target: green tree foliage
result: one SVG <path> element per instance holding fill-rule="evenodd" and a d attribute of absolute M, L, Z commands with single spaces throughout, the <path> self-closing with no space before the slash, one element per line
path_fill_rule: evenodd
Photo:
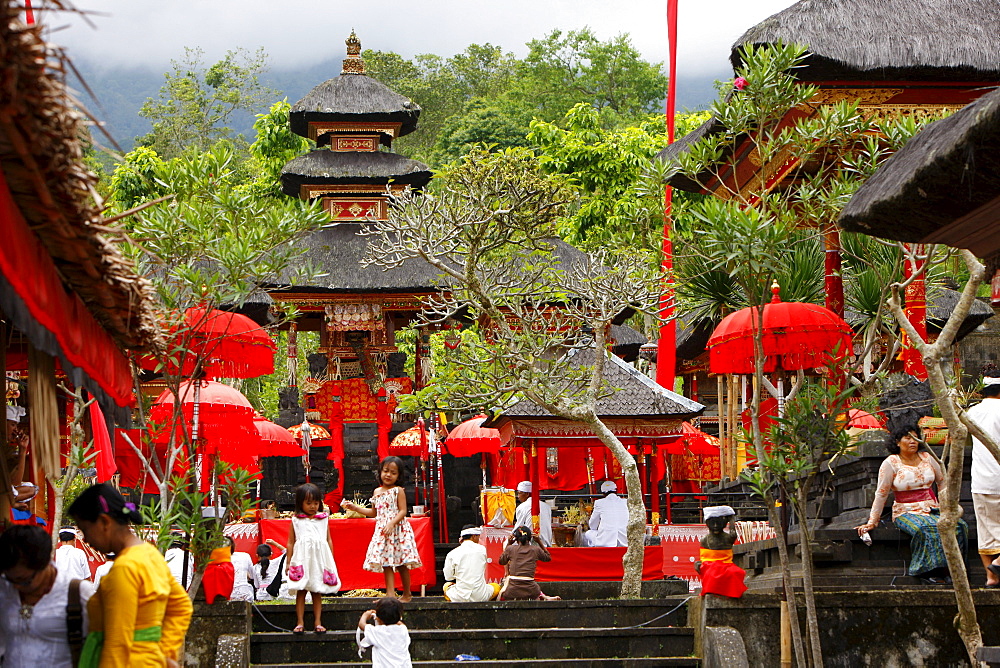
<path fill-rule="evenodd" d="M 531 120 L 530 111 L 503 98 L 495 102 L 482 98 L 475 98 L 464 106 L 460 112 L 453 115 L 444 122 L 429 159 L 433 165 L 444 165 L 456 161 L 469 153 L 477 146 L 488 146 L 494 149 L 529 146 L 528 136 Z"/>
<path fill-rule="evenodd" d="M 667 131 L 661 115 L 644 115 L 636 125 L 612 130 L 606 128 L 601 111 L 591 104 L 579 103 L 572 107 L 559 124 L 538 120 L 532 122 L 528 138 L 539 151 L 539 163 L 546 172 L 569 175 L 582 191 L 580 207 L 560 222 L 559 234 L 569 242 L 589 249 L 611 245 L 658 251 L 661 244 L 663 225 L 663 188 L 660 178 L 662 170 L 654 158 L 667 142 Z M 683 134 L 708 119 L 707 112 L 677 115 L 678 134 Z"/>
<path fill-rule="evenodd" d="M 242 112 L 251 114 L 263 110 L 269 101 L 276 97 L 276 92 L 261 83 L 260 76 L 267 70 L 267 57 L 262 48 L 252 52 L 242 49 L 228 52 L 223 59 L 207 67 L 203 60 L 204 54 L 201 49 L 185 48 L 184 58 L 172 62 L 172 70 L 164 75 L 166 81 L 156 99 L 149 98 L 138 113 L 151 120 L 154 129 L 138 143 L 149 146 L 165 158 L 176 157 L 185 147 L 193 146 L 200 150 L 206 150 L 219 139 L 231 137 L 231 130 L 227 125 L 235 114 Z"/>
<path fill-rule="evenodd" d="M 283 167 L 289 161 L 308 152 L 315 143 L 292 132 L 289 123 L 290 105 L 286 99 L 273 103 L 267 114 L 258 114 L 254 126 L 256 138 L 249 148 L 250 159 L 248 167 L 253 175 L 253 180 L 250 186 L 257 195 L 280 198 L 285 197 L 280 188 L 280 178 Z"/>
<path fill-rule="evenodd" d="M 668 82 L 660 64 L 643 61 L 627 34 L 601 42 L 588 27 L 580 30 L 565 32 L 554 30 L 545 37 L 527 42 L 531 52 L 519 66 L 518 83 L 513 95 L 533 109 L 535 116 L 546 121 L 560 120 L 577 102 L 587 102 L 598 109 L 609 109 L 622 118 L 632 118 L 655 111 L 665 97 Z"/>

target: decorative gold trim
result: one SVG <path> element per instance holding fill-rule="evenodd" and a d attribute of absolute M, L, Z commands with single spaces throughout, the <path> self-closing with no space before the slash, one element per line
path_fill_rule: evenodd
<path fill-rule="evenodd" d="M 300 186 L 300 199 L 311 199 L 325 195 L 350 195 L 355 194 L 363 196 L 368 195 L 379 195 L 386 196 L 387 190 L 396 196 L 407 190 L 409 186 L 396 184 L 390 185 L 353 185 L 333 184 L 327 185 L 305 184 Z"/>
<path fill-rule="evenodd" d="M 308 123 L 308 137 L 315 141 L 324 135 L 334 133 L 381 133 L 393 138 L 398 138 L 402 123 L 382 123 L 376 124 L 352 122 L 312 121 Z"/>
<path fill-rule="evenodd" d="M 832 104 L 844 101 L 857 102 L 862 105 L 881 105 L 905 91 L 903 88 L 821 88 L 807 104 L 811 105 L 826 104 Z"/>

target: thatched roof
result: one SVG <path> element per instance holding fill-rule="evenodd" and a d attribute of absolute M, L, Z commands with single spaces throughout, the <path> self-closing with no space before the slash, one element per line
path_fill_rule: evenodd
<path fill-rule="evenodd" d="M 19 20 L 23 3 L 3 2 L 0 8 L 0 81 L 5 82 L 0 90 L 0 165 L 17 207 L 52 258 L 67 289 L 79 296 L 91 313 L 115 341 L 124 348 L 144 349 L 155 334 L 151 284 L 136 274 L 134 266 L 115 245 L 123 238 L 120 228 L 103 223 L 100 207 L 95 203 L 97 178 L 85 165 L 81 138 L 86 137 L 89 128 L 65 84 L 66 59 L 43 40 L 41 26 L 25 27 Z"/>
<path fill-rule="evenodd" d="M 741 66 L 738 50 L 743 44 L 792 43 L 807 45 L 810 53 L 804 67 L 796 71 L 796 76 L 809 81 L 852 80 L 877 81 L 919 80 L 924 81 L 995 81 L 1000 79 L 1000 4 L 994 0 L 802 0 L 775 14 L 751 28 L 734 43 L 731 59 L 735 71 Z"/>
<path fill-rule="evenodd" d="M 626 361 L 631 362 L 638 358 L 640 347 L 648 341 L 647 337 L 640 332 L 626 325 L 612 325 L 610 335 L 614 342 L 612 349 L 613 353 L 621 357 Z"/>
<path fill-rule="evenodd" d="M 981 258 L 1000 253 L 1000 213 L 990 208 L 1000 194 L 1000 92 L 994 90 L 949 117 L 926 126 L 899 151 L 885 162 L 858 190 L 841 214 L 839 225 L 848 230 L 906 242 L 935 242 L 972 250 Z"/>
<path fill-rule="evenodd" d="M 600 418 L 669 417 L 684 420 L 697 416 L 704 409 L 703 405 L 663 388 L 654 381 L 614 355 L 607 355 L 604 367 L 604 377 L 607 388 L 616 390 L 610 395 L 598 401 L 597 412 Z M 551 413 L 529 400 L 523 399 L 504 410 L 497 420 L 504 418 L 553 418 Z M 582 365 L 594 364 L 594 350 L 580 350 L 573 355 L 573 360 Z"/>
<path fill-rule="evenodd" d="M 319 84 L 291 107 L 290 126 L 292 131 L 302 136 L 308 136 L 308 122 L 323 121 L 327 122 L 402 123 L 398 136 L 403 136 L 415 130 L 421 109 L 415 102 L 395 92 L 377 80 L 363 74 L 342 74 Z"/>
<path fill-rule="evenodd" d="M 723 131 L 724 127 L 714 114 L 710 118 L 697 128 L 672 143 L 658 153 L 656 159 L 670 163 L 676 161 L 680 156 L 688 151 L 693 144 L 705 138 Z M 690 178 L 683 174 L 675 173 L 667 177 L 666 182 L 674 188 L 690 192 L 701 193 L 703 189 L 696 180 Z M 724 163 L 728 160 L 732 150 L 727 146 L 719 162 Z M 706 170 L 703 174 L 706 181 L 709 175 Z"/>
<path fill-rule="evenodd" d="M 298 197 L 300 185 L 357 184 L 385 185 L 389 183 L 410 185 L 415 188 L 422 188 L 433 176 L 428 166 L 423 163 L 392 153 L 383 151 L 369 152 L 337 152 L 326 149 L 318 149 L 287 162 L 281 174 L 282 191 L 289 196 Z"/>
<path fill-rule="evenodd" d="M 956 307 L 961 296 L 960 291 L 937 286 L 929 286 L 927 290 L 927 319 L 928 329 L 933 333 L 939 332 Z M 968 314 L 960 326 L 954 342 L 958 342 L 981 326 L 984 322 L 995 315 L 991 306 L 977 299 L 973 301 Z"/>

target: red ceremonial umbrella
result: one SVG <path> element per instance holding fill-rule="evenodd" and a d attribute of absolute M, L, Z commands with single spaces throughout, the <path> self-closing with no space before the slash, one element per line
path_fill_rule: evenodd
<path fill-rule="evenodd" d="M 404 456 L 425 457 L 426 439 L 422 439 L 422 431 L 419 424 L 412 427 L 396 435 L 389 445 L 389 454 L 393 456 Z"/>
<path fill-rule="evenodd" d="M 268 420 L 259 414 L 254 416 L 254 424 L 260 436 L 264 449 L 262 456 L 302 456 L 305 452 L 296 439 L 288 430 Z"/>
<path fill-rule="evenodd" d="M 875 416 L 865 411 L 858 409 L 849 409 L 847 417 L 848 417 L 847 428 L 864 430 L 869 429 L 885 429 L 885 425 Z"/>
<path fill-rule="evenodd" d="M 794 370 L 818 367 L 826 364 L 835 350 L 838 357 L 842 358 L 851 352 L 852 331 L 846 322 L 830 310 L 816 304 L 797 302 L 781 302 L 778 293 L 779 289 L 777 285 L 772 287 L 772 301 L 763 308 L 763 332 L 762 345 L 765 358 L 764 371 L 771 372 L 779 369 Z M 726 316 L 714 330 L 708 341 L 710 369 L 712 373 L 749 374 L 754 372 L 754 335 L 762 326 L 757 307 L 748 307 Z"/>
<path fill-rule="evenodd" d="M 265 330 L 250 318 L 241 314 L 201 308 L 190 308 L 185 311 L 183 327 L 174 328 L 173 343 L 186 350 L 171 367 L 175 370 L 179 367 L 182 374 L 188 375 L 192 373 L 197 359 L 202 360 L 205 371 L 212 376 L 231 378 L 251 378 L 273 373 L 276 345 Z M 141 367 L 154 370 L 158 361 L 148 355 L 138 360 Z"/>
<path fill-rule="evenodd" d="M 503 432 L 497 429 L 481 427 L 488 418 L 484 415 L 478 415 L 474 417 L 464 421 L 451 430 L 445 440 L 446 452 L 454 456 L 464 457 L 482 453 L 496 454 L 504 444 L 510 440 L 512 428 L 510 421 L 505 423 L 506 428 Z"/>

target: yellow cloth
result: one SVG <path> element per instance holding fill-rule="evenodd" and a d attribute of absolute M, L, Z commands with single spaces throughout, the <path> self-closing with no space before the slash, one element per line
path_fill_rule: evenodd
<path fill-rule="evenodd" d="M 700 548 L 699 553 L 699 560 L 703 562 L 710 561 L 714 561 L 732 563 L 733 559 L 733 553 L 732 549 L 724 550 L 716 550 L 704 548 Z"/>
<path fill-rule="evenodd" d="M 229 546 L 213 549 L 210 555 L 209 565 L 224 563 L 231 563 L 232 559 L 231 558 L 232 554 Z"/>
<path fill-rule="evenodd" d="M 144 543 L 124 549 L 116 558 L 114 567 L 102 578 L 100 587 L 88 603 L 89 625 L 90 631 L 104 631 L 104 641 L 99 664 L 100 668 L 162 668 L 168 658 L 176 659 L 192 616 L 192 606 L 187 594 L 172 575 L 162 555 L 151 545 Z M 156 626 L 163 627 L 159 642 L 138 642 L 134 640 L 135 631 Z"/>

